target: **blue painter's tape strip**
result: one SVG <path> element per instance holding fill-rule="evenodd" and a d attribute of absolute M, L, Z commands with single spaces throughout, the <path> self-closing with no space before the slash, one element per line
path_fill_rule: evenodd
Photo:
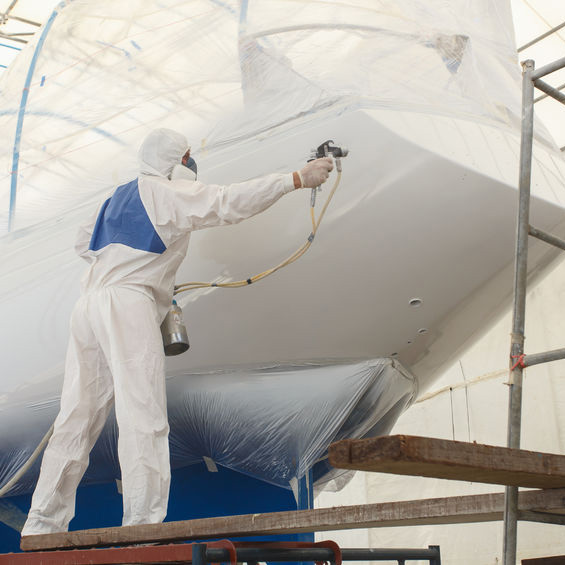
<path fill-rule="evenodd" d="M 45 75 L 43 75 L 41 81 L 40 86 L 42 87 L 45 83 L 45 79 L 46 79 Z"/>
<path fill-rule="evenodd" d="M 21 48 L 6 44 L 2 43 L 0 43 L 1 48 L 2 47 L 9 48 L 15 50 L 20 51 L 22 50 Z"/>
<path fill-rule="evenodd" d="M 45 40 L 57 15 L 59 10 L 65 6 L 65 2 L 61 2 L 52 13 L 45 25 L 35 49 L 28 71 L 22 93 L 16 128 L 13 153 L 12 177 L 11 180 L 8 231 L 12 231 L 15 210 L 17 189 L 17 181 L 19 165 L 19 154 L 24 117 L 29 93 L 29 89 L 37 61 Z"/>

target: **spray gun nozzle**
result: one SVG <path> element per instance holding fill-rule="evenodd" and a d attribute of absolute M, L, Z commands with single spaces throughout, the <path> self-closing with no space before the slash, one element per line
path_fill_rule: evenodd
<path fill-rule="evenodd" d="M 316 153 L 316 158 L 327 157 L 331 154 L 335 159 L 340 158 L 347 156 L 349 150 L 345 147 L 335 146 L 333 140 L 328 140 L 323 143 L 317 148 Z"/>

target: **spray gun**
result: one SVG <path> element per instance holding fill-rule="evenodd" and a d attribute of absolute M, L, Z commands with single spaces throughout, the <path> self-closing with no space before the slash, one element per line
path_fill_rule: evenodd
<path fill-rule="evenodd" d="M 310 158 L 308 162 L 319 158 L 333 156 L 336 164 L 336 169 L 339 173 L 342 171 L 341 158 L 348 156 L 349 150 L 344 146 L 342 147 L 334 145 L 334 140 L 328 140 L 319 145 L 317 149 L 312 149 L 311 152 Z M 319 185 L 318 187 L 312 188 L 311 201 L 311 207 L 314 207 L 316 198 L 316 192 L 322 189 Z"/>

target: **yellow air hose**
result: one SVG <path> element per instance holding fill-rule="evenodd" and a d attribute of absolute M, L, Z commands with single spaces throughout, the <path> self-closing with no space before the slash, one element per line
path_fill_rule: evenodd
<path fill-rule="evenodd" d="M 341 167 L 339 164 L 336 179 L 327 199 L 317 220 L 314 213 L 315 199 L 311 199 L 310 212 L 312 224 L 312 231 L 305 243 L 292 254 L 279 264 L 247 279 L 223 283 L 197 282 L 192 282 L 176 285 L 174 289 L 174 295 L 184 292 L 201 288 L 219 287 L 220 288 L 237 288 L 247 286 L 269 276 L 284 267 L 294 262 L 302 256 L 309 249 L 320 226 L 327 209 L 340 183 L 341 177 Z"/>

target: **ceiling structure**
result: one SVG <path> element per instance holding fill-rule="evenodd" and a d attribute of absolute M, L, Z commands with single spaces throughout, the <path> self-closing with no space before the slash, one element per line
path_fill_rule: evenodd
<path fill-rule="evenodd" d="M 552 0 L 511 0 L 516 38 L 520 62 L 529 59 L 534 60 L 537 68 L 561 58 L 565 57 L 565 2 Z M 536 98 L 535 113 L 540 117 L 560 148 L 565 149 L 565 106 L 554 99 L 537 90 L 535 94 Z M 546 76 L 543 80 L 561 91 L 565 88 L 565 68 Z"/>
<path fill-rule="evenodd" d="M 565 56 L 565 2 L 552 0 L 511 0 L 514 20 L 516 38 L 520 60 L 533 59 L 538 67 Z M 0 76 L 47 19 L 56 5 L 61 4 L 60 0 L 0 0 Z M 559 147 L 565 148 L 565 109 L 558 101 L 537 92 L 536 112 L 553 135 Z M 546 82 L 559 89 L 565 89 L 565 68 L 545 78 Z"/>
<path fill-rule="evenodd" d="M 46 20 L 57 2 L 49 0 L 0 0 L 0 75 L 11 62 Z"/>

